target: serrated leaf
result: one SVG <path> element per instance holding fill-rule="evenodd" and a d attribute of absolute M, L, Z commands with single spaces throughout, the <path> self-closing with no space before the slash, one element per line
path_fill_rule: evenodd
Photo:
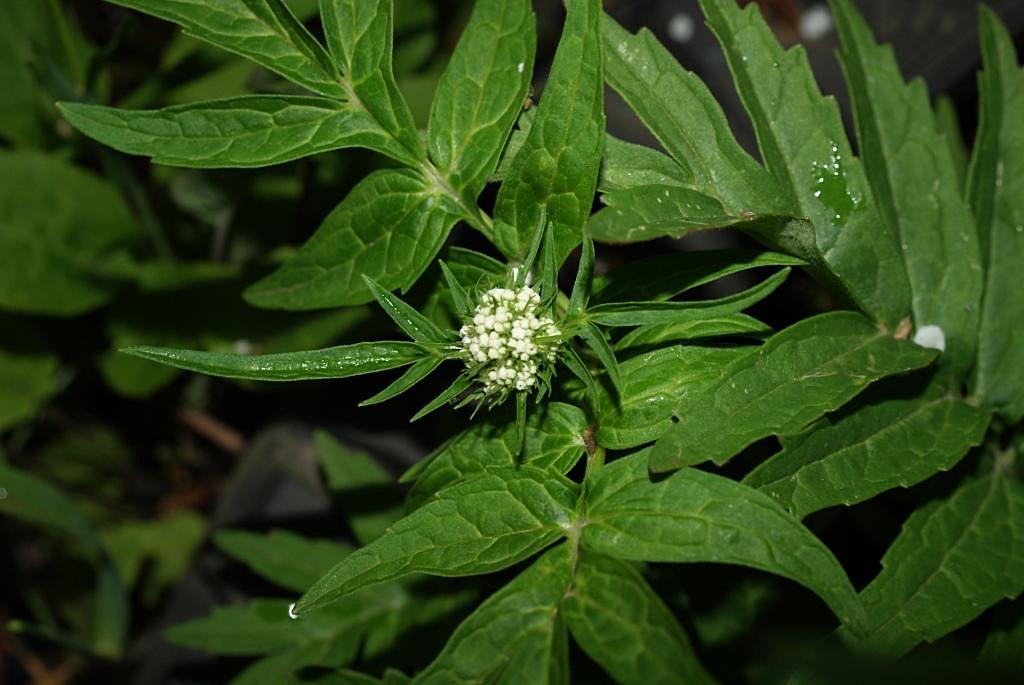
<path fill-rule="evenodd" d="M 604 193 L 651 185 L 687 185 L 691 177 L 682 166 L 666 155 L 650 147 L 627 142 L 609 135 L 606 136 L 601 170 L 598 182 L 598 191 Z M 606 65 L 609 58 L 606 54 Z"/>
<path fill-rule="evenodd" d="M 1024 512 L 1024 485 L 998 465 L 990 474 L 964 482 L 949 498 L 929 502 L 912 514 L 882 560 L 883 569 L 860 594 L 868 616 L 867 629 L 861 636 L 843 635 L 852 646 L 877 658 L 896 659 L 923 641 L 931 642 L 964 625 L 1001 599 L 1017 597 L 1024 589 Z"/>
<path fill-rule="evenodd" d="M 856 594 L 840 564 L 824 544 L 768 496 L 724 477 L 690 468 L 682 469 L 662 480 L 651 482 L 647 467 L 648 449 L 606 465 L 595 477 L 588 492 L 581 544 L 586 548 L 621 559 L 679 563 L 704 562 L 736 564 L 758 569 L 795 580 L 820 596 L 842 622 L 857 629 L 863 621 L 863 612 Z"/>
<path fill-rule="evenodd" d="M 732 274 L 755 268 L 769 266 L 802 266 L 806 263 L 799 258 L 780 253 L 754 250 L 704 250 L 691 252 L 677 252 L 637 260 L 594 279 L 592 301 L 599 303 L 626 300 L 666 300 L 689 290 Z"/>
<path fill-rule="evenodd" d="M 247 58 L 321 95 L 343 99 L 345 93 L 339 82 L 339 74 L 326 51 L 316 41 L 280 0 L 220 0 L 216 3 L 197 3 L 193 0 L 110 0 L 116 4 L 143 12 L 178 24 L 190 35 Z"/>
<path fill-rule="evenodd" d="M 860 153 L 879 211 L 887 224 L 896 229 L 912 293 L 911 302 L 915 326 L 937 325 L 945 334 L 945 352 L 939 360 L 959 377 L 965 376 L 974 358 L 983 275 L 977 237 L 969 207 L 959 192 L 960 186 L 954 162 L 938 128 L 925 84 L 921 79 L 905 84 L 890 46 L 877 46 L 868 26 L 850 1 L 833 1 L 831 5 L 842 42 L 840 57 L 854 111 Z"/>
<path fill-rule="evenodd" d="M 783 439 L 783 449 L 746 476 L 743 482 L 772 496 L 799 518 L 837 504 L 852 505 L 894 487 L 909 487 L 953 466 L 972 448 L 982 441 L 991 416 L 990 411 L 974 407 L 963 401 L 944 379 L 927 376 L 916 381 L 897 379 L 879 382 L 838 412 L 827 416 L 796 437 Z"/>
<path fill-rule="evenodd" d="M 123 256 L 139 235 L 136 221 L 116 188 L 105 180 L 72 166 L 59 158 L 38 153 L 0 150 L 0 309 L 58 316 L 77 315 L 91 310 L 107 301 L 116 283 L 105 278 L 105 266 L 116 256 Z"/>
<path fill-rule="evenodd" d="M 774 335 L 754 353 L 732 363 L 724 372 L 722 379 L 700 395 L 685 395 L 677 405 L 676 412 L 679 421 L 655 446 L 651 454 L 651 468 L 655 471 L 665 471 L 710 460 L 721 465 L 754 441 L 767 436 L 795 433 L 820 416 L 841 406 L 865 389 L 872 382 L 886 376 L 903 373 L 925 366 L 935 358 L 935 352 L 906 341 L 897 340 L 878 328 L 862 315 L 851 312 L 833 312 L 806 319 Z"/>
<path fill-rule="evenodd" d="M 738 144 L 719 105 L 705 85 L 696 75 L 683 69 L 667 49 L 646 28 L 632 35 L 606 15 L 601 26 L 608 83 L 618 92 L 674 159 L 685 175 L 680 178 L 697 196 L 703 196 L 720 209 L 720 215 L 739 214 L 746 211 L 769 212 L 790 210 L 776 180 Z M 694 216 L 709 216 L 706 210 Z"/>
<path fill-rule="evenodd" d="M 786 280 L 791 270 L 787 267 L 747 290 L 714 300 L 687 301 L 613 302 L 595 305 L 586 311 L 587 318 L 597 324 L 610 327 L 623 326 L 666 325 L 738 313 L 767 297 Z"/>
<path fill-rule="evenodd" d="M 349 546 L 327 540 L 311 539 L 286 530 L 274 529 L 265 534 L 239 530 L 223 530 L 214 534 L 214 542 L 222 551 L 245 564 L 255 573 L 275 584 L 292 591 L 302 592 L 353 550 Z"/>
<path fill-rule="evenodd" d="M 568 674 L 560 661 L 565 658 L 565 629 L 560 616 L 559 605 L 568 588 L 572 573 L 572 566 L 568 546 L 562 545 L 549 551 L 513 580 L 493 595 L 459 625 L 438 657 L 411 681 L 416 685 L 446 685 L 450 683 L 489 685 L 524 683 L 559 685 L 568 682 Z"/>
<path fill-rule="evenodd" d="M 852 154 L 835 101 L 820 95 L 802 45 L 784 51 L 754 5 L 742 10 L 731 1 L 701 0 L 707 22 L 721 43 L 745 108 L 750 115 L 766 167 L 780 183 L 787 204 L 813 223 L 817 246 L 832 271 L 855 302 L 875 318 L 894 328 L 910 311 L 910 290 L 895 230 L 881 221 L 862 167 Z"/>
<path fill-rule="evenodd" d="M 579 240 L 593 201 L 604 143 L 603 78 L 600 36 L 601 4 L 596 0 L 572 0 L 568 3 L 566 22 L 534 122 L 499 191 L 495 207 L 495 244 L 509 257 L 522 257 L 544 208 L 555 241 L 557 262 L 561 262 Z"/>
<path fill-rule="evenodd" d="M 622 685 L 648 685 L 652 683 L 704 684 L 709 685 L 716 682 L 701 665 L 685 632 L 671 612 L 635 568 L 628 563 L 584 549 L 577 564 L 571 589 L 561 604 L 572 637 L 588 655 Z"/>
<path fill-rule="evenodd" d="M 312 238 L 276 271 L 250 287 L 244 295 L 255 306 L 285 309 L 314 309 L 369 302 L 373 296 L 361 277 L 370 276 L 387 289 L 408 288 L 428 266 L 440 249 L 460 214 L 444 193 L 415 171 L 390 169 L 373 172 L 361 181 L 325 219 Z"/>
<path fill-rule="evenodd" d="M 983 7 L 980 16 L 983 69 L 979 82 L 981 106 L 978 129 L 968 176 L 967 192 L 977 223 L 986 272 L 977 362 L 974 369 L 973 391 L 1001 411 L 1012 424 L 1024 416 L 1024 349 L 1016 323 L 1024 314 L 1024 294 L 1019 287 L 1018 271 L 1024 257 L 1024 207 L 1020 200 L 1024 193 L 1024 133 L 1017 114 L 1024 109 L 1024 72 L 1019 65 L 1010 35 L 991 11 Z"/>
<path fill-rule="evenodd" d="M 420 506 L 433 494 L 455 482 L 490 469 L 516 466 L 523 463 L 562 474 L 568 473 L 583 454 L 587 418 L 583 411 L 577 407 L 559 402 L 547 402 L 528 415 L 524 448 L 520 458 L 514 451 L 514 437 L 505 412 L 491 415 L 488 419 L 475 423 L 446 442 L 403 477 L 402 482 L 415 478 L 415 484 L 408 497 L 408 508 L 414 509 Z"/>
<path fill-rule="evenodd" d="M 536 39 L 536 21 L 530 3 L 524 0 L 486 0 L 475 3 L 471 17 L 438 84 L 431 107 L 427 136 L 430 157 L 451 186 L 468 201 L 474 201 L 495 169 L 511 128 L 526 96 L 532 74 Z"/>
<path fill-rule="evenodd" d="M 624 335 L 615 345 L 616 351 L 621 355 L 635 354 L 656 348 L 723 336 L 731 336 L 755 338 L 764 338 L 774 332 L 767 324 L 745 314 L 733 314 L 727 316 L 704 319 L 665 325 L 655 325 L 640 327 Z"/>
<path fill-rule="evenodd" d="M 410 364 L 429 354 L 417 343 L 380 341 L 358 343 L 308 351 L 255 355 L 244 355 L 144 346 L 125 348 L 122 352 L 153 361 L 186 370 L 227 378 L 272 381 L 288 381 L 347 377 L 392 369 Z"/>
<path fill-rule="evenodd" d="M 153 110 L 129 110 L 81 103 L 61 102 L 58 108 L 70 124 L 91 138 L 122 152 L 150 157 L 154 163 L 197 168 L 254 167 L 273 165 L 332 150 L 353 147 L 367 147 L 405 163 L 415 163 L 415 159 L 365 112 L 350 103 L 318 97 L 253 95 L 214 100 Z"/>
<path fill-rule="evenodd" d="M 441 491 L 429 502 L 396 523 L 380 538 L 349 556 L 318 581 L 297 603 L 296 611 L 303 614 L 324 606 L 358 589 L 415 573 L 445 576 L 466 576 L 497 571 L 528 557 L 559 539 L 573 521 L 577 489 L 574 484 L 552 472 L 528 466 L 518 468 L 493 470 Z"/>
<path fill-rule="evenodd" d="M 365 545 L 382 536 L 389 526 L 399 519 L 403 513 L 402 500 L 394 479 L 370 455 L 350 449 L 335 439 L 327 432 L 318 430 L 313 435 L 319 459 L 327 477 L 328 488 L 339 497 L 341 507 L 348 516 L 349 523 L 358 542 Z M 325 567 L 318 575 L 303 587 L 298 589 L 303 591 L 330 569 Z"/>
<path fill-rule="evenodd" d="M 599 444 L 609 449 L 629 449 L 658 439 L 672 427 L 672 419 L 680 398 L 686 395 L 704 396 L 708 388 L 718 383 L 730 363 L 753 352 L 753 347 L 708 347 L 676 345 L 637 355 L 621 363 L 622 383 L 618 399 L 603 391 L 597 404 L 598 429 L 597 438 Z"/>
<path fill-rule="evenodd" d="M 423 148 L 410 108 L 395 81 L 392 68 L 393 24 L 393 0 L 379 0 L 372 2 L 357 0 L 320 0 L 320 13 L 327 44 L 334 60 L 351 90 L 356 103 L 367 110 L 376 122 L 407 150 L 407 158 L 420 161 L 425 159 Z"/>

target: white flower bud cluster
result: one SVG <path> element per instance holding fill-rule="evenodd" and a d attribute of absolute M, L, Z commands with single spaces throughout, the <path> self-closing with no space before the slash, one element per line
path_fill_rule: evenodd
<path fill-rule="evenodd" d="M 539 311 L 540 296 L 529 286 L 514 291 L 506 288 L 494 288 L 485 293 L 481 298 L 471 321 L 459 330 L 468 365 L 486 364 L 481 374 L 485 394 L 528 390 L 536 385 L 538 372 L 541 363 L 554 361 L 557 350 L 557 341 L 544 341 L 539 338 L 560 336 L 560 332 L 552 319 Z"/>

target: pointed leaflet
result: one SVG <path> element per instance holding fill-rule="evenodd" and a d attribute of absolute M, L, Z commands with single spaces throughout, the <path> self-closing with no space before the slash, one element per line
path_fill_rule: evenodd
<path fill-rule="evenodd" d="M 245 293 L 246 299 L 255 306 L 293 310 L 322 308 L 369 302 L 373 297 L 362 276 L 371 276 L 387 289 L 408 288 L 424 271 L 438 252 L 458 218 L 458 210 L 441 191 L 414 170 L 379 170 L 365 177 L 325 219 L 314 235 L 276 271 L 253 285 Z"/>
<path fill-rule="evenodd" d="M 432 373 L 444 360 L 440 358 L 425 358 L 417 361 L 398 378 L 381 391 L 359 403 L 360 407 L 381 403 L 391 399 L 409 390 Z"/>
<path fill-rule="evenodd" d="M 838 412 L 827 416 L 798 436 L 783 439 L 783 450 L 764 462 L 744 479 L 744 483 L 771 495 L 799 518 L 836 504 L 850 505 L 870 498 L 893 487 L 909 487 L 953 466 L 984 438 L 991 412 L 968 405 L 940 378 L 925 376 L 914 380 L 899 378 L 879 382 Z"/>
<path fill-rule="evenodd" d="M 528 0 L 482 0 L 475 3 L 472 15 L 439 82 L 433 99 L 427 133 L 430 157 L 448 183 L 468 201 L 474 201 L 496 166 L 503 147 L 526 95 L 532 74 L 536 39 L 536 20 Z"/>
<path fill-rule="evenodd" d="M 599 428 L 597 439 L 601 446 L 613 449 L 629 449 L 660 438 L 671 428 L 675 409 L 681 397 L 691 394 L 701 397 L 722 378 L 724 371 L 731 362 L 754 351 L 753 347 L 702 347 L 694 345 L 675 345 L 640 354 L 620 363 L 622 381 L 618 398 L 601 391 L 596 412 Z"/>
<path fill-rule="evenodd" d="M 527 569 L 486 601 L 459 625 L 438 657 L 413 680 L 414 685 L 447 685 L 453 683 L 469 685 L 512 685 L 518 683 L 557 685 L 569 682 L 564 664 L 564 628 L 558 607 L 569 586 L 572 573 L 572 563 L 567 545 L 560 546 L 545 553 Z"/>
<path fill-rule="evenodd" d="M 495 243 L 509 257 L 522 256 L 538 223 L 542 206 L 546 208 L 556 246 L 556 258 L 559 263 L 579 241 L 581 230 L 590 212 L 597 180 L 604 140 L 603 79 L 599 23 L 602 5 L 596 0 L 570 0 L 564 29 L 533 125 L 498 193 L 494 218 L 506 226 L 502 229 L 496 224 Z"/>
<path fill-rule="evenodd" d="M 691 188 L 672 185 L 644 185 L 605 193 L 600 198 L 605 207 L 590 217 L 587 230 L 597 240 L 610 243 L 640 242 L 666 236 L 679 238 L 696 231 L 737 225 L 747 221 L 746 217 L 730 214 L 715 198 Z"/>
<path fill-rule="evenodd" d="M 621 559 L 664 562 L 715 562 L 747 566 L 790 578 L 818 594 L 844 623 L 857 627 L 863 620 L 862 610 L 847 576 L 827 547 L 771 498 L 730 479 L 690 468 L 683 469 L 660 481 L 651 481 L 647 468 L 648 450 L 643 450 L 605 466 L 596 476 L 588 493 L 582 546 Z"/>
<path fill-rule="evenodd" d="M 1020 125 L 1019 115 L 1024 109 L 1024 72 L 1018 64 L 1012 41 L 1006 30 L 991 11 L 982 6 L 980 19 L 983 68 L 979 81 L 981 97 L 980 120 L 968 177 L 968 194 L 977 222 L 986 272 L 977 363 L 974 370 L 973 391 L 995 406 L 1013 423 L 1024 416 L 1024 343 L 1018 323 L 1024 315 L 1024 291 L 1020 288 L 1019 269 L 1024 260 L 1024 142 L 1024 129 Z"/>
<path fill-rule="evenodd" d="M 294 16 L 281 0 L 220 0 L 215 3 L 198 3 L 193 0 L 110 0 L 117 4 L 179 24 L 187 34 L 243 56 L 319 94 L 343 100 L 345 93 L 339 82 L 339 74 L 327 53 Z"/>
<path fill-rule="evenodd" d="M 773 334 L 773 329 L 760 321 L 745 314 L 734 314 L 724 316 L 670 324 L 657 324 L 636 328 L 625 335 L 616 342 L 615 349 L 622 356 L 629 356 L 656 348 L 724 336 L 763 338 Z"/>
<path fill-rule="evenodd" d="M 709 24 L 723 48 L 743 103 L 750 115 L 767 168 L 782 184 L 790 204 L 813 223 L 818 249 L 845 290 L 862 309 L 892 328 L 910 312 L 910 290 L 895 230 L 881 221 L 862 167 L 851 151 L 835 101 L 821 96 L 801 45 L 784 51 L 761 16 L 756 5 L 740 10 L 733 1 L 702 0 L 701 4 Z"/>
<path fill-rule="evenodd" d="M 605 369 L 617 396 L 622 386 L 622 379 L 619 365 L 609 340 L 605 332 L 593 323 L 587 323 L 581 330 L 579 334 L 595 354 Z"/>
<path fill-rule="evenodd" d="M 418 411 L 410 420 L 411 423 L 424 417 L 448 403 L 455 403 L 463 394 L 467 392 L 474 382 L 474 378 L 464 374 L 460 374 L 448 387 Z M 468 400 L 468 397 L 463 397 L 462 400 Z M 456 406 L 463 406 L 459 404 Z"/>
<path fill-rule="evenodd" d="M 1024 486 L 997 457 L 995 469 L 986 475 L 966 481 L 947 499 L 930 502 L 912 514 L 882 560 L 883 569 L 861 593 L 861 599 L 868 615 L 867 630 L 863 636 L 844 635 L 857 650 L 882 658 L 898 658 L 923 641 L 931 642 L 968 623 L 1001 599 L 1014 597 L 1024 591 Z"/>
<path fill-rule="evenodd" d="M 598 192 L 605 193 L 617 190 L 627 190 L 634 187 L 648 185 L 668 185 L 687 186 L 691 179 L 691 174 L 675 161 L 663 153 L 646 146 L 627 142 L 609 135 L 605 139 L 604 154 L 598 184 Z M 605 55 L 607 69 L 610 58 L 609 52 L 606 48 Z M 606 71 L 606 77 L 611 81 L 610 71 Z"/>
<path fill-rule="evenodd" d="M 382 287 L 370 277 L 364 275 L 364 281 L 373 296 L 384 311 L 404 333 L 418 342 L 443 342 L 450 337 L 435 324 L 421 314 L 414 308 Z"/>
<path fill-rule="evenodd" d="M 940 134 L 944 137 L 961 191 L 965 186 L 967 173 L 968 155 L 961 124 L 953 102 L 948 96 L 940 96 L 935 103 L 936 126 Z"/>
<path fill-rule="evenodd" d="M 487 419 L 475 423 L 449 440 L 403 477 L 402 482 L 415 478 L 415 484 L 408 498 L 408 508 L 413 509 L 422 505 L 431 495 L 452 483 L 489 469 L 514 466 L 523 463 L 565 474 L 576 464 L 584 450 L 584 433 L 587 427 L 587 419 L 582 410 L 574 406 L 558 402 L 546 402 L 528 415 L 524 449 L 520 458 L 514 451 L 513 427 L 508 423 L 508 411 L 490 414 Z"/>
<path fill-rule="evenodd" d="M 752 250 L 703 250 L 690 252 L 676 252 L 637 260 L 594 279 L 592 301 L 599 302 L 629 300 L 666 300 L 694 288 L 738 272 L 765 266 L 802 266 L 806 263 L 798 258 L 780 253 Z"/>
<path fill-rule="evenodd" d="M 409 164 L 416 160 L 365 112 L 349 103 L 320 97 L 255 95 L 222 99 L 151 110 L 134 111 L 89 104 L 68 102 L 60 103 L 59 109 L 69 123 L 86 135 L 122 152 L 150 157 L 154 163 L 197 168 L 256 167 L 277 164 L 314 154 L 349 147 L 366 147 Z"/>
<path fill-rule="evenodd" d="M 735 362 L 726 369 L 721 380 L 702 395 L 685 395 L 675 409 L 679 421 L 656 445 L 651 454 L 651 468 L 655 471 L 665 471 L 710 460 L 722 464 L 758 438 L 797 432 L 816 418 L 839 407 L 862 391 L 872 382 L 886 376 L 902 373 L 925 366 L 935 358 L 935 352 L 906 341 L 899 341 L 879 329 L 862 315 L 851 312 L 833 312 L 806 319 L 774 335 L 754 353 Z"/>
<path fill-rule="evenodd" d="M 349 556 L 318 581 L 297 603 L 296 612 L 303 613 L 322 607 L 358 589 L 414 573 L 448 576 L 474 575 L 499 570 L 526 558 L 560 538 L 572 523 L 577 492 L 574 484 L 549 471 L 524 466 L 517 469 L 498 469 L 439 492 L 434 499 L 396 523 L 380 538 Z"/>
<path fill-rule="evenodd" d="M 391 369 L 411 364 L 429 353 L 414 342 L 377 342 L 365 342 L 316 350 L 257 355 L 242 355 L 144 346 L 125 348 L 122 352 L 167 365 L 204 374 L 229 378 L 271 381 L 288 381 L 347 377 Z"/>
<path fill-rule="evenodd" d="M 304 591 L 324 573 L 352 551 L 350 547 L 331 541 L 306 538 L 286 530 L 274 529 L 265 534 L 241 530 L 224 530 L 214 533 L 214 540 L 218 548 L 248 566 L 253 572 L 286 589 L 298 592 Z"/>
<path fill-rule="evenodd" d="M 601 25 L 606 73 L 609 85 L 618 92 L 679 165 L 681 171 L 670 175 L 718 205 L 722 214 L 738 215 L 744 212 L 786 212 L 792 209 L 777 181 L 738 144 L 719 105 L 705 85 L 696 75 L 683 69 L 667 49 L 645 28 L 633 35 L 605 15 Z M 680 207 L 679 218 L 692 216 L 686 207 Z M 617 151 L 616 147 L 609 146 L 609 151 Z"/>
<path fill-rule="evenodd" d="M 588 655 L 622 685 L 647 685 L 654 683 L 688 685 L 716 683 L 697 659 L 690 641 L 672 613 L 632 564 L 582 549 L 570 590 L 561 604 L 566 622 L 574 639 Z"/>
<path fill-rule="evenodd" d="M 399 142 L 414 158 L 422 160 L 424 156 L 422 144 L 409 107 L 395 82 L 392 66 L 393 24 L 393 0 L 376 0 L 370 3 L 363 0 L 320 0 L 321 18 L 327 43 L 334 61 L 345 78 L 344 86 L 352 91 L 348 95 L 356 107 L 365 108 L 379 125 Z"/>
<path fill-rule="evenodd" d="M 938 129 L 925 84 L 920 80 L 905 84 L 890 46 L 877 46 L 866 23 L 849 0 L 833 0 L 832 5 L 842 43 L 841 59 L 856 120 L 860 154 L 882 217 L 888 225 L 897 229 L 912 293 L 912 309 L 916 328 L 934 324 L 944 330 L 946 347 L 939 363 L 949 366 L 959 378 L 967 374 L 974 356 L 982 282 L 980 255 L 971 212 L 959 191 L 960 183 L 949 149 Z"/>
<path fill-rule="evenodd" d="M 657 324 L 670 324 L 738 313 L 767 297 L 784 282 L 790 272 L 788 266 L 760 283 L 746 290 L 715 300 L 686 301 L 614 302 L 596 305 L 585 312 L 588 319 L 602 326 L 637 326 Z"/>

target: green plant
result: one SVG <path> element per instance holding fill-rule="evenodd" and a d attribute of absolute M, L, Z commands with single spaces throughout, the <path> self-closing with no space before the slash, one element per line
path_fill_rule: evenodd
<path fill-rule="evenodd" d="M 714 682 L 732 675 L 760 683 L 842 678 L 808 657 L 750 660 L 730 675 L 701 663 L 734 622 L 749 630 L 768 575 L 745 574 L 733 607 L 716 616 L 656 591 L 663 563 L 709 562 L 744 567 L 790 580 L 818 597 L 834 618 L 816 619 L 814 639 L 847 663 L 887 664 L 972 622 L 998 602 L 1024 592 L 1024 489 L 1016 462 L 1024 407 L 1024 347 L 1015 336 L 1024 301 L 1011 273 L 1024 256 L 1024 136 L 1014 116 L 1024 104 L 1024 77 L 1008 35 L 991 11 L 981 10 L 981 120 L 969 161 L 919 80 L 906 84 L 889 49 L 878 46 L 849 0 L 832 1 L 857 133 L 856 157 L 834 101 L 820 95 L 802 48 L 783 49 L 757 10 L 724 0 L 701 0 L 758 138 L 760 162 L 738 145 L 718 104 L 698 77 L 682 69 L 649 32 L 629 33 L 603 14 L 597 0 L 569 0 L 561 39 L 538 106 L 523 108 L 533 73 L 536 22 L 527 0 L 479 0 L 439 82 L 422 136 L 392 73 L 392 1 L 320 0 L 325 49 L 281 0 L 113 0 L 176 23 L 191 35 L 247 58 L 312 93 L 238 96 L 153 110 L 132 110 L 68 101 L 58 106 L 69 124 L 102 143 L 160 164 L 201 168 L 268 166 L 340 148 L 365 147 L 394 163 L 361 179 L 306 243 L 243 294 L 248 303 L 267 309 L 306 310 L 378 304 L 410 340 L 366 340 L 322 349 L 254 354 L 163 346 L 129 346 L 124 352 L 179 369 L 242 380 L 277 381 L 340 378 L 409 367 L 365 405 L 395 398 L 449 363 L 458 374 L 414 419 L 446 406 L 475 405 L 469 424 L 401 478 L 410 488 L 404 509 L 352 523 L 359 549 L 279 533 L 220 533 L 217 545 L 301 597 L 228 608 L 168 632 L 170 640 L 224 654 L 266 655 L 234 682 L 398 683 L 569 682 L 570 640 L 617 683 Z M 860 590 L 806 517 L 829 508 L 865 503 L 897 488 L 908 489 L 909 511 L 870 582 Z M 629 243 L 729 227 L 759 241 L 766 249 L 671 253 L 595 274 L 595 243 Z M 397 662 L 401 634 L 456 613 L 475 597 L 423 576 L 466 577 L 512 569 L 518 572 L 461 621 L 429 664 Z M 805 269 L 841 306 L 775 331 L 744 311 L 773 294 L 794 268 Z M 664 147 L 665 154 L 606 135 L 602 92 L 607 81 Z M 318 445 L 326 472 L 346 481 L 392 487 L 387 477 L 321 434 Z M 1022 641 L 1020 601 L 986 639 L 979 660 L 999 672 Z M 715 299 L 676 299 L 729 274 L 776 266 L 780 270 L 747 290 Z M 460 221 L 489 241 L 503 259 L 446 243 Z M 559 289 L 559 275 L 580 248 L 572 288 Z M 491 212 L 479 201 L 487 183 L 500 183 Z M 348 669 L 360 665 L 383 673 L 383 680 Z M 387 666 L 419 670 L 410 678 Z"/>

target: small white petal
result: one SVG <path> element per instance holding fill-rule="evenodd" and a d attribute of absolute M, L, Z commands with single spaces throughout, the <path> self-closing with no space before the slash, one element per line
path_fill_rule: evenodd
<path fill-rule="evenodd" d="M 914 335 L 913 342 L 922 347 L 941 351 L 945 351 L 945 336 L 943 331 L 939 326 L 933 325 L 926 325 L 919 328 Z"/>

